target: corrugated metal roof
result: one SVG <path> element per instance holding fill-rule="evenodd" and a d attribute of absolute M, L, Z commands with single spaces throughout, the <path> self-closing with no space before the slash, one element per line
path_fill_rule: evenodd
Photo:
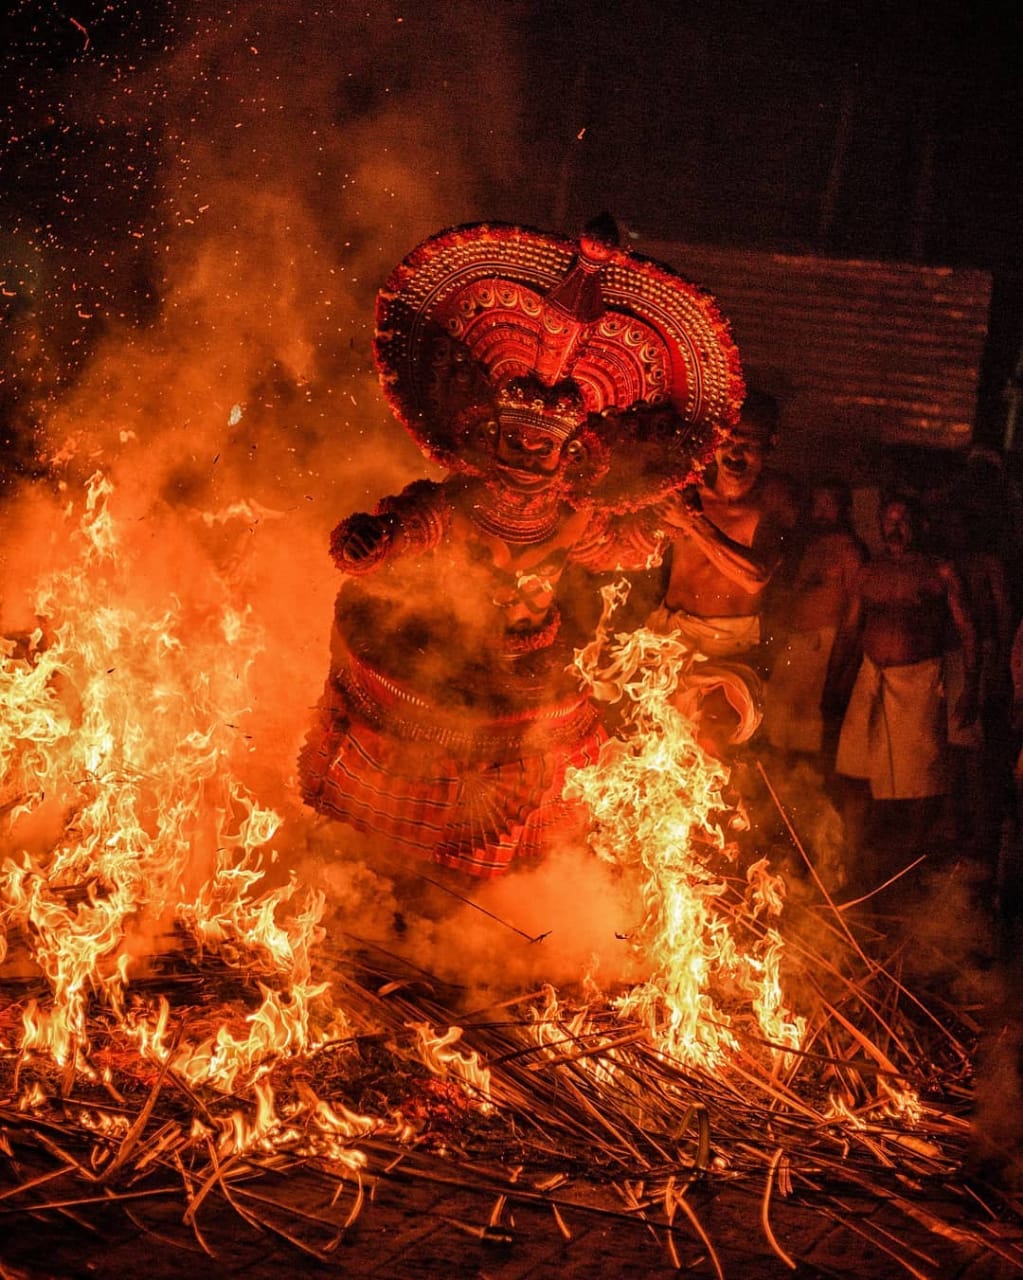
<path fill-rule="evenodd" d="M 993 281 L 989 272 L 909 264 L 774 254 L 714 246 L 659 242 L 636 244 L 636 250 L 674 266 L 686 278 L 711 290 L 731 324 L 748 382 L 776 394 L 781 404 L 784 452 L 810 466 L 827 461 L 831 470 L 835 446 L 841 454 L 865 445 L 910 443 L 945 448 L 962 447 L 972 438 Z"/>

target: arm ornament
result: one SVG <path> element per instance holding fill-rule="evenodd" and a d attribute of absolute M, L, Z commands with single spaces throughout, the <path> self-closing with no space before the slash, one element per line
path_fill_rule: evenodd
<path fill-rule="evenodd" d="M 614 516 L 605 512 L 596 512 L 572 551 L 572 559 L 594 572 L 610 571 L 618 569 L 650 569 L 660 564 L 664 550 L 671 543 L 653 507 L 620 516 Z"/>
<path fill-rule="evenodd" d="M 340 523 L 332 533 L 330 548 L 335 564 L 343 573 L 356 575 L 371 572 L 385 560 L 437 547 L 444 536 L 450 523 L 450 505 L 441 485 L 435 481 L 419 480 L 406 487 L 400 494 L 383 499 L 372 514 L 356 513 Z"/>

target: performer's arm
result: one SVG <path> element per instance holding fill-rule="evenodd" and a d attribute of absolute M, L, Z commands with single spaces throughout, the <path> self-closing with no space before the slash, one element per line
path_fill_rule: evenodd
<path fill-rule="evenodd" d="M 619 570 L 636 570 L 651 569 L 659 565 L 670 540 L 655 508 L 645 508 L 637 512 L 616 516 L 600 511 L 594 512 L 581 536 L 572 547 L 571 559 L 595 573 Z"/>
<path fill-rule="evenodd" d="M 346 574 L 363 574 L 373 571 L 385 562 L 415 551 L 427 550 L 439 544 L 450 522 L 450 507 L 441 483 L 421 479 L 406 487 L 400 494 L 382 500 L 373 513 L 355 513 L 337 526 L 331 536 L 331 555 L 339 569 Z"/>

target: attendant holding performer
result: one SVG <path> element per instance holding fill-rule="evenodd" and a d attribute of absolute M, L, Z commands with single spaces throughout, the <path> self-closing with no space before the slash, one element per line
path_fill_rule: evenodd
<path fill-rule="evenodd" d="M 789 490 L 783 479 L 765 474 L 765 462 L 777 439 L 778 407 L 774 398 L 754 389 L 746 396 L 737 425 L 722 437 L 701 483 L 678 490 L 660 509 L 672 537 L 667 585 L 661 605 L 650 615 L 647 625 L 656 632 L 675 635 L 706 660 L 699 665 L 698 715 L 707 736 L 719 750 L 749 740 L 762 718 L 762 682 L 757 667 L 762 634 L 761 614 L 765 590 L 781 561 L 784 541 L 794 522 Z"/>

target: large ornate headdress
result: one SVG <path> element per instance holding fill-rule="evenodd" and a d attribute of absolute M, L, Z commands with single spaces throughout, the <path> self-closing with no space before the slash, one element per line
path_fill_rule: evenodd
<path fill-rule="evenodd" d="M 377 298 L 375 354 L 386 396 L 394 412 L 429 458 L 454 471 L 474 471 L 473 438 L 481 423 L 495 415 L 499 397 L 522 396 L 521 387 L 539 384 L 538 395 L 575 383 L 587 428 L 614 464 L 592 471 L 592 482 L 577 497 L 598 498 L 619 509 L 653 499 L 684 480 L 712 447 L 718 431 L 736 422 L 744 391 L 737 350 L 712 297 L 663 265 L 620 249 L 597 223 L 577 243 L 536 230 L 505 224 L 472 224 L 444 231 L 422 242 L 392 273 Z"/>

